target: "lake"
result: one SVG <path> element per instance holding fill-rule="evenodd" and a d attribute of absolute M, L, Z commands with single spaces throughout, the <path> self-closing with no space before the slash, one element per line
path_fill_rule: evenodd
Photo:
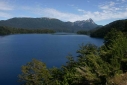
<path fill-rule="evenodd" d="M 68 34 L 47 34 L 17 34 L 15 35 L 1 36 L 0 39 L 0 77 L 0 85 L 19 85 L 18 80 L 18 76 L 21 72 L 21 66 L 26 64 L 26 63 L 31 61 L 34 58 L 40 60 L 45 63 L 46 63 L 47 67 L 50 67 L 48 68 L 55 66 L 55 67 L 59 67 L 64 64 L 65 64 L 67 60 L 66 57 L 67 56 L 70 54 L 71 54 L 76 57 L 77 56 L 76 52 L 79 48 L 79 44 L 80 46 L 83 42 L 84 44 L 91 43 L 92 43 L 98 46 L 101 46 L 103 43 L 103 39 L 92 38 L 88 36 L 84 35 Z"/>

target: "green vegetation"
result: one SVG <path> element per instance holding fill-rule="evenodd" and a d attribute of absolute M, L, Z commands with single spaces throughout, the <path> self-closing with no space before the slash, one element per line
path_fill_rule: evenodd
<path fill-rule="evenodd" d="M 4 35 L 13 34 L 22 34 L 26 33 L 24 34 L 29 33 L 54 33 L 54 31 L 53 30 L 45 29 L 32 29 L 34 30 L 27 29 L 23 29 L 13 28 L 2 26 L 0 26 L 0 35 Z"/>
<path fill-rule="evenodd" d="M 49 70 L 47 69 L 45 64 L 44 63 L 34 59 L 33 58 L 32 62 L 27 63 L 26 66 L 22 66 L 22 73 L 23 74 L 19 75 L 20 81 L 25 82 L 26 85 L 43 85 L 43 83 L 47 85 L 48 85 L 48 82 L 50 77 Z"/>
<path fill-rule="evenodd" d="M 52 68 L 50 69 L 46 68 L 45 64 L 40 61 L 34 59 L 33 61 L 23 66 L 22 67 L 22 74 L 19 75 L 19 79 L 22 81 L 23 85 L 115 85 L 124 84 L 127 80 L 126 76 L 127 68 L 127 37 L 120 31 L 118 31 L 114 29 L 113 29 L 105 36 L 104 41 L 104 45 L 100 47 L 98 47 L 92 44 L 82 45 L 81 44 L 80 48 L 77 52 L 79 55 L 76 60 L 71 56 L 67 57 L 68 59 L 67 64 L 60 67 L 62 68 Z M 116 79 L 120 79 L 123 81 L 121 81 L 121 82 Z M 124 80 L 121 79 L 125 79 L 126 80 Z M 123 75 L 122 77 L 120 76 Z"/>
<path fill-rule="evenodd" d="M 80 30 L 82 31 L 77 31 L 77 35 L 78 34 L 88 35 L 90 33 L 88 31 Z"/>
<path fill-rule="evenodd" d="M 83 30 L 77 31 L 77 34 L 88 35 L 89 35 L 94 32 L 94 31 L 98 29 L 99 28 L 97 28 L 93 29 L 88 31 L 89 30 Z"/>
<path fill-rule="evenodd" d="M 117 30 L 124 32 L 122 33 L 127 33 L 127 19 L 123 20 L 118 20 L 113 22 L 101 27 L 98 29 L 92 32 L 90 36 L 93 37 L 104 38 L 105 35 L 106 37 L 106 34 L 114 28 Z"/>

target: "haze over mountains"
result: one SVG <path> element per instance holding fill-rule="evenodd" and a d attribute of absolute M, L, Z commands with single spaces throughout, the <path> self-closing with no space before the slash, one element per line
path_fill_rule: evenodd
<path fill-rule="evenodd" d="M 16 17 L 18 18 L 13 18 L 6 20 L 1 20 L 0 22 L 0 26 L 5 26 L 17 28 L 32 29 L 51 29 L 58 32 L 76 32 L 80 30 L 90 30 L 95 28 L 101 25 L 97 25 L 91 18 L 86 20 L 71 22 L 64 22 L 58 19 L 52 18 L 42 17 L 44 18 L 36 18 L 20 17 Z"/>

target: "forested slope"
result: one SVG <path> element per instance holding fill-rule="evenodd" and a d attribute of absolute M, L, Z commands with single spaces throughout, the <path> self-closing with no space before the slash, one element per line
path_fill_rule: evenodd
<path fill-rule="evenodd" d="M 105 35 L 110 31 L 112 30 L 110 29 L 114 29 L 113 28 L 123 32 L 127 32 L 127 19 L 123 20 L 118 20 L 110 23 L 106 25 L 101 27 L 93 32 L 92 32 L 90 36 L 93 37 L 104 38 Z"/>
<path fill-rule="evenodd" d="M 0 26 L 0 35 L 4 35 L 15 34 L 22 34 L 26 33 L 24 34 L 33 33 L 52 33 L 56 32 L 50 29 L 27 29 L 15 28 L 3 26 Z"/>

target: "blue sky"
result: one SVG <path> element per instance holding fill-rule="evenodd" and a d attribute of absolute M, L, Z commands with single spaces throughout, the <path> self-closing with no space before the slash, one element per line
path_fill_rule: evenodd
<path fill-rule="evenodd" d="M 127 0 L 0 0 L 0 20 L 4 20 L 15 17 L 34 17 L 32 18 L 40 17 L 44 17 L 55 18 L 59 19 L 63 21 L 69 21 L 73 22 L 79 20 L 86 20 L 90 18 L 91 18 L 95 21 L 94 22 L 100 25 L 104 25 L 116 20 L 121 19 L 127 19 Z"/>

